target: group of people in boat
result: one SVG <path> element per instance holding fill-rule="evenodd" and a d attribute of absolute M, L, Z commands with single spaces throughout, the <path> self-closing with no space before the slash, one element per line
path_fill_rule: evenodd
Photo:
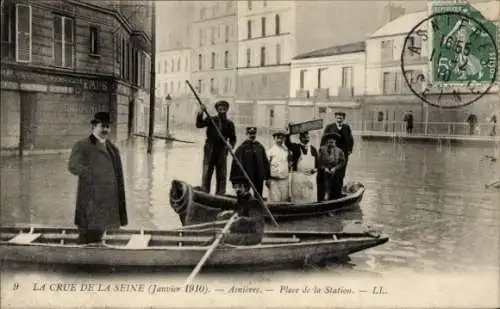
<path fill-rule="evenodd" d="M 267 150 L 257 139 L 257 127 L 246 127 L 246 139 L 236 149 L 234 153 L 237 160 L 232 161 L 229 179 L 234 186 L 242 185 L 249 191 L 252 187 L 248 180 L 250 179 L 256 192 L 252 193 L 262 196 L 264 185 L 268 188 L 268 201 L 278 202 L 283 201 L 290 201 L 296 204 L 301 204 L 340 198 L 342 194 L 342 190 L 348 159 L 353 149 L 354 143 L 352 133 L 349 125 L 345 124 L 345 113 L 335 112 L 336 122 L 327 125 L 322 135 L 319 150 L 310 143 L 309 130 L 299 131 L 299 143 L 291 142 L 291 134 L 286 130 L 279 130 L 273 134 L 274 144 Z M 228 144 L 233 149 L 236 144 L 236 137 L 235 124 L 226 116 L 230 104 L 226 101 L 219 101 L 214 104 L 218 114 L 211 119 L 204 117 L 202 109 L 197 115 L 196 122 L 196 128 L 206 128 L 206 141 L 204 147 L 202 182 L 202 189 L 206 192 L 210 192 L 211 180 L 215 169 L 216 177 L 216 194 L 223 195 L 226 189 Z M 221 137 L 214 126 L 218 127 Z"/>

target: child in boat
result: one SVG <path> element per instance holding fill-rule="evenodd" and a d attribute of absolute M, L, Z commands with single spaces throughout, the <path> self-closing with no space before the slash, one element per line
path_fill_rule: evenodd
<path fill-rule="evenodd" d="M 259 203 L 250 193 L 249 187 L 245 184 L 235 184 L 234 188 L 236 192 L 239 209 L 237 211 L 239 217 L 233 223 L 230 228 L 229 232 L 224 239 L 224 243 L 234 245 L 254 245 L 259 243 L 262 241 L 264 234 L 264 226 L 265 224 L 263 211 L 262 207 Z M 232 211 L 225 211 L 218 215 L 218 220 L 225 220 L 230 218 L 235 213 Z"/>

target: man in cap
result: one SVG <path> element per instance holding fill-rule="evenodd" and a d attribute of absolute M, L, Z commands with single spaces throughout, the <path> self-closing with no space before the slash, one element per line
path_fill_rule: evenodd
<path fill-rule="evenodd" d="M 335 112 L 336 122 L 330 124 L 326 126 L 323 135 L 320 145 L 322 146 L 326 143 L 325 136 L 331 133 L 336 133 L 340 135 L 340 139 L 336 143 L 337 147 L 338 147 L 343 151 L 345 159 L 345 164 L 338 172 L 338 176 L 340 177 L 341 187 L 343 186 L 343 183 L 346 172 L 346 169 L 349 157 L 353 150 L 354 142 L 351 129 L 349 125 L 345 123 L 345 118 L 346 114 L 343 112 Z M 320 185 L 325 182 L 322 179 L 323 173 L 319 171 L 318 176 L 318 196 L 323 196 L 324 195 L 322 186 Z"/>
<path fill-rule="evenodd" d="M 97 112 L 91 122 L 92 130 L 90 136 L 76 142 L 72 149 L 68 164 L 68 169 L 73 175 L 78 176 L 78 185 L 75 218 L 75 223 L 79 229 L 78 243 L 83 244 L 102 244 L 102 237 L 105 230 L 118 228 L 127 225 L 127 217 L 123 170 L 119 151 L 117 147 L 108 140 L 110 118 L 107 112 Z"/>
<path fill-rule="evenodd" d="M 336 142 L 340 140 L 341 138 L 340 134 L 333 132 L 324 135 L 325 144 L 320 147 L 318 160 L 319 162 L 319 168 L 323 173 L 323 179 L 324 196 L 320 200 L 327 200 L 336 199 L 341 197 L 342 184 L 341 179 L 341 170 L 345 164 L 345 157 L 343 152 L 340 148 L 336 146 Z"/>
<path fill-rule="evenodd" d="M 291 153 L 291 189 L 292 201 L 295 203 L 311 203 L 317 201 L 317 186 L 315 174 L 316 174 L 318 166 L 318 152 L 316 148 L 309 143 L 310 139 L 308 131 L 302 131 L 299 135 L 299 139 L 300 143 L 295 143 L 291 142 L 290 135 L 287 135 L 285 143 Z"/>
<path fill-rule="evenodd" d="M 247 139 L 235 150 L 235 157 L 240 161 L 253 184 L 257 190 L 257 191 L 262 197 L 264 182 L 267 182 L 270 178 L 270 166 L 264 146 L 256 140 L 257 128 L 255 127 L 247 127 L 246 129 Z M 248 180 L 234 159 L 232 163 L 230 175 L 230 181 L 232 182 L 233 186 L 243 184 L 249 186 Z"/>
<path fill-rule="evenodd" d="M 208 117 L 204 118 L 202 109 L 197 115 L 196 122 L 196 128 L 206 128 L 206 141 L 204 147 L 203 169 L 202 176 L 202 187 L 205 192 L 209 193 L 211 189 L 211 182 L 214 170 L 215 168 L 216 176 L 216 194 L 223 195 L 226 191 L 227 169 L 227 156 L 228 152 L 224 140 L 228 141 L 231 147 L 234 148 L 236 141 L 235 127 L 233 122 L 227 118 L 227 112 L 229 108 L 229 103 L 223 100 L 215 103 L 215 107 L 218 114 L 212 118 L 222 134 L 223 139 L 219 135 L 211 120 Z"/>
<path fill-rule="evenodd" d="M 287 135 L 287 132 L 283 130 L 279 130 L 273 134 L 274 144 L 267 152 L 267 156 L 270 163 L 270 179 L 268 189 L 269 187 L 269 201 L 289 201 L 289 149 L 284 145 L 284 141 Z"/>

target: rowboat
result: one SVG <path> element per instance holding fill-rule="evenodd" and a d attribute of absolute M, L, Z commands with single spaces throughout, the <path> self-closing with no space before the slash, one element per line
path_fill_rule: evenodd
<path fill-rule="evenodd" d="M 198 187 L 194 187 L 183 181 L 179 180 L 173 180 L 171 184 L 170 195 L 170 203 L 175 212 L 178 214 L 183 225 L 195 224 L 213 221 L 217 219 L 217 214 L 227 210 L 234 210 L 237 206 L 236 196 L 228 195 L 212 195 L 203 191 Z M 363 184 L 356 182 L 347 184 L 343 188 L 343 196 L 338 199 L 307 204 L 296 204 L 289 202 L 265 202 L 268 208 L 277 222 L 325 215 L 335 211 L 346 210 L 358 206 L 363 197 L 365 189 Z"/>
<path fill-rule="evenodd" d="M 77 228 L 18 226 L 0 227 L 0 260 L 5 261 L 12 261 L 42 264 L 65 264 L 121 266 L 184 267 L 196 265 L 210 246 L 215 236 L 221 231 L 225 221 L 219 221 L 172 230 L 155 230 L 121 229 L 107 232 L 104 236 L 105 245 L 97 246 L 81 245 L 77 244 Z M 224 266 L 294 264 L 308 262 L 312 257 L 313 261 L 346 257 L 356 252 L 380 245 L 388 241 L 388 238 L 365 231 L 344 232 L 271 231 L 266 232 L 261 244 L 248 246 L 235 246 L 222 243 L 216 248 L 205 264 L 213 267 Z"/>

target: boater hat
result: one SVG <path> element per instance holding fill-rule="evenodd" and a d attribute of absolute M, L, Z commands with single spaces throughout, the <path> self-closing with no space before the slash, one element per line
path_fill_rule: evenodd
<path fill-rule="evenodd" d="M 328 133 L 323 136 L 323 140 L 325 141 L 331 138 L 334 138 L 337 142 L 340 138 L 341 140 L 341 135 L 335 132 L 331 132 L 333 133 Z"/>
<path fill-rule="evenodd" d="M 272 134 L 273 137 L 278 136 L 286 136 L 289 134 L 284 130 L 278 130 Z"/>
<path fill-rule="evenodd" d="M 246 133 L 249 134 L 256 134 L 257 132 L 257 128 L 255 127 L 247 127 L 246 129 Z"/>
<path fill-rule="evenodd" d="M 229 110 L 229 104 L 228 102 L 224 100 L 219 100 L 221 101 L 217 101 L 215 104 L 215 107 L 217 110 L 218 106 L 225 106 L 227 110 L 228 108 Z"/>
<path fill-rule="evenodd" d="M 346 114 L 343 112 L 335 112 L 334 115 L 337 116 L 341 116 L 345 118 Z"/>
<path fill-rule="evenodd" d="M 108 112 L 98 112 L 93 116 L 95 117 L 91 120 L 91 124 L 95 125 L 99 123 L 105 124 L 109 124 L 110 122 L 110 116 Z"/>

